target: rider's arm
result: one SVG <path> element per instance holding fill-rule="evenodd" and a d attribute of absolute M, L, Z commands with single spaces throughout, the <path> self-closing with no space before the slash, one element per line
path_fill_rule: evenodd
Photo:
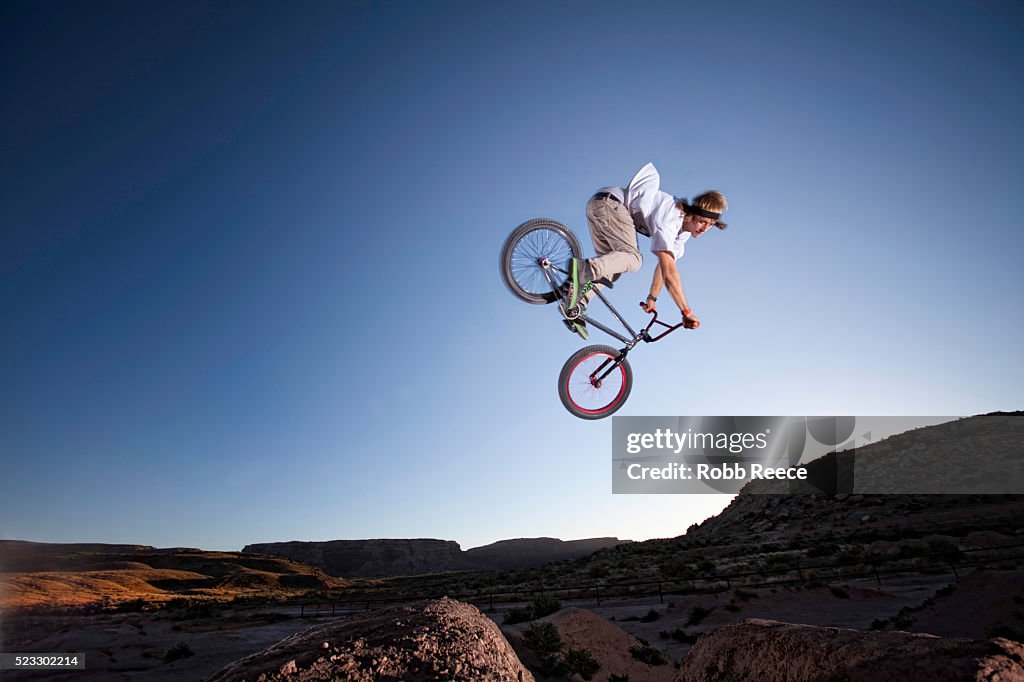
<path fill-rule="evenodd" d="M 689 307 L 684 294 L 680 275 L 676 262 L 674 253 L 670 251 L 657 251 L 658 264 L 652 285 L 652 292 L 659 276 L 663 279 L 666 288 L 681 311 L 688 311 Z M 691 313 L 683 315 L 687 328 L 693 328 L 699 327 L 699 320 Z"/>
<path fill-rule="evenodd" d="M 664 279 L 661 272 L 660 261 L 659 266 L 654 268 L 654 271 L 649 293 L 649 299 L 656 299 L 664 285 Z"/>
<path fill-rule="evenodd" d="M 657 278 L 662 279 L 666 288 L 673 299 L 681 310 L 689 310 L 685 297 L 680 276 L 673 253 L 669 251 L 658 251 L 656 254 L 658 258 L 658 267 L 655 274 L 655 282 L 652 282 L 652 291 Z"/>

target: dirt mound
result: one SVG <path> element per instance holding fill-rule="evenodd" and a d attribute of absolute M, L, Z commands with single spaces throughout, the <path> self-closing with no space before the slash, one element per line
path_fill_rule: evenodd
<path fill-rule="evenodd" d="M 633 682 L 670 682 L 676 673 L 675 666 L 667 662 L 660 665 L 650 665 L 635 658 L 630 649 L 640 651 L 644 645 L 638 638 L 629 634 L 612 622 L 588 610 L 568 607 L 545 619 L 555 625 L 563 641 L 568 647 L 589 651 L 601 667 L 595 679 L 605 679 L 612 674 L 626 677 Z"/>
<path fill-rule="evenodd" d="M 927 679 L 931 682 L 970 680 L 1024 680 L 1024 667 L 1021 663 L 1024 646 L 1006 639 L 984 640 L 958 640 L 901 632 L 868 632 L 749 619 L 741 623 L 725 627 L 701 637 L 688 653 L 676 682 L 708 682 L 721 680 L 748 679 L 788 681 L 829 679 L 872 682 Z"/>
<path fill-rule="evenodd" d="M 500 682 L 532 682 L 533 676 L 523 666 L 494 623 L 473 606 L 446 598 L 424 604 L 395 607 L 353 620 L 337 621 L 298 633 L 263 651 L 235 662 L 208 678 L 209 682 L 275 681 L 308 682 L 342 679 L 353 682 L 391 680 L 482 680 Z"/>

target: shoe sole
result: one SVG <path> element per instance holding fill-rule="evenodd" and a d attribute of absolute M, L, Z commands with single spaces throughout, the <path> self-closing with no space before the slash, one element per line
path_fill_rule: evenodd
<path fill-rule="evenodd" d="M 570 301 L 568 307 L 570 309 L 575 306 L 578 301 L 578 293 L 580 288 L 579 283 L 579 274 L 578 272 L 579 260 L 574 258 L 571 263 L 570 282 L 571 280 L 571 290 Z"/>

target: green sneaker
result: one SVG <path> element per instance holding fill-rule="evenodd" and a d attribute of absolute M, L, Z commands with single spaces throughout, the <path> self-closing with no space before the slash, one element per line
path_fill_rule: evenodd
<path fill-rule="evenodd" d="M 593 286 L 593 274 L 589 265 L 586 260 L 574 258 L 570 261 L 570 270 L 568 282 L 570 283 L 570 298 L 568 306 L 571 310 L 580 301 Z"/>

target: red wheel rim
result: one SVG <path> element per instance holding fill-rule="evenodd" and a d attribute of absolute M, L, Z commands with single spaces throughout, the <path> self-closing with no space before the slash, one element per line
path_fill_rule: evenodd
<path fill-rule="evenodd" d="M 615 360 L 613 356 L 603 352 L 596 352 L 584 356 L 577 361 L 568 374 L 564 388 L 566 396 L 575 409 L 584 414 L 593 415 L 605 413 L 620 401 L 627 387 L 625 367 L 621 364 L 605 377 L 600 387 L 594 387 L 588 377 L 607 359 Z M 611 399 L 606 398 L 613 395 Z"/>

